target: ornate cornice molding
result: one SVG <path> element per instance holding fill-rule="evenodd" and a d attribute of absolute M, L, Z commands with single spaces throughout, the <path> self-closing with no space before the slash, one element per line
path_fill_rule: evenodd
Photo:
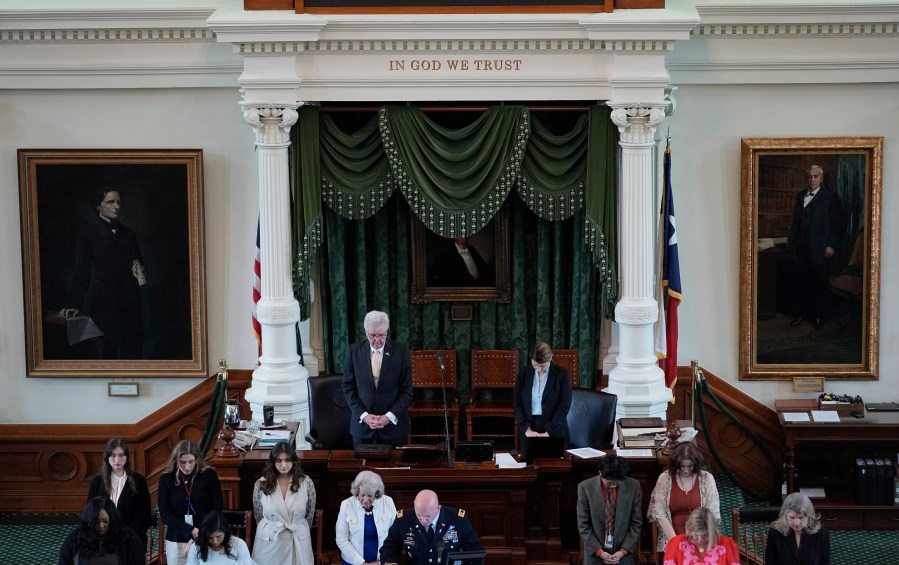
<path fill-rule="evenodd" d="M 114 29 L 38 29 L 0 30 L 0 43 L 60 43 L 149 42 L 215 42 L 215 34 L 208 28 L 116 28 Z"/>
<path fill-rule="evenodd" d="M 717 39 L 773 38 L 782 39 L 788 37 L 792 39 L 801 38 L 808 38 L 819 39 L 823 37 L 853 37 L 857 38 L 891 36 L 899 35 L 899 22 L 878 22 L 876 23 L 781 23 L 729 24 L 702 24 L 694 32 L 693 36 L 711 39 Z"/>

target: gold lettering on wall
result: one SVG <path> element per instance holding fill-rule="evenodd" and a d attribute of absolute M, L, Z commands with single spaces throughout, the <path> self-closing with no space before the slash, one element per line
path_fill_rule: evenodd
<path fill-rule="evenodd" d="M 388 63 L 388 70 L 394 72 L 410 71 L 419 72 L 431 72 L 444 70 L 453 71 L 466 71 L 495 72 L 518 71 L 522 70 L 522 59 L 449 59 L 445 60 L 435 59 L 422 59 L 400 60 L 390 59 Z"/>

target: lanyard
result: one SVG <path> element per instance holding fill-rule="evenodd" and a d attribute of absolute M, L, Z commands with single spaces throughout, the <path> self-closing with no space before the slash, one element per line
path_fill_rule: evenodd
<path fill-rule="evenodd" d="M 613 532 L 614 528 L 615 506 L 617 502 L 617 488 L 610 488 L 604 483 L 602 483 L 602 488 L 606 504 L 607 513 L 608 531 Z"/>
<path fill-rule="evenodd" d="M 191 480 L 191 484 L 192 483 L 190 488 L 188 488 L 187 480 L 184 480 L 183 484 L 186 495 L 186 501 L 191 514 L 196 515 L 197 513 L 191 502 L 191 493 L 194 486 L 195 486 Z"/>

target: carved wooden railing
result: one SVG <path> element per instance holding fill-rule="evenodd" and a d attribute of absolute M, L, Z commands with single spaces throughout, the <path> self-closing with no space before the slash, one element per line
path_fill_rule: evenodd
<path fill-rule="evenodd" d="M 761 494 L 780 492 L 780 480 L 783 462 L 783 435 L 776 412 L 708 371 L 703 370 L 709 388 L 745 429 L 730 420 L 708 395 L 702 394 L 702 403 L 713 445 L 724 465 L 739 481 L 742 486 Z M 688 367 L 678 367 L 678 383 L 675 388 L 676 403 L 669 407 L 668 418 L 690 419 L 693 396 L 692 381 L 692 370 Z M 711 454 L 700 420 L 698 405 L 695 411 L 698 444 L 715 470 L 720 471 Z M 748 430 L 764 445 L 760 446 L 754 443 Z"/>
<path fill-rule="evenodd" d="M 85 506 L 89 483 L 102 464 L 104 447 L 110 437 L 119 436 L 124 438 L 130 448 L 132 469 L 146 476 L 154 505 L 160 475 L 175 445 L 184 438 L 199 442 L 203 432 L 216 379 L 214 375 L 135 424 L 64 425 L 60 424 L 0 424 L 0 507 L 0 511 L 51 512 L 80 512 Z M 231 369 L 229 373 L 228 386 L 229 399 L 238 394 L 243 400 L 245 390 L 250 386 L 251 371 Z M 249 414 L 248 406 L 243 402 L 243 415 Z"/>

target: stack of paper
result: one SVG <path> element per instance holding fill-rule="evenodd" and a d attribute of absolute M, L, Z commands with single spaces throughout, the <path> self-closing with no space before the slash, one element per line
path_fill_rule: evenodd
<path fill-rule="evenodd" d="M 255 447 L 264 448 L 274 447 L 278 443 L 282 441 L 290 441 L 292 433 L 290 430 L 264 430 L 259 433 L 259 439 Z"/>

